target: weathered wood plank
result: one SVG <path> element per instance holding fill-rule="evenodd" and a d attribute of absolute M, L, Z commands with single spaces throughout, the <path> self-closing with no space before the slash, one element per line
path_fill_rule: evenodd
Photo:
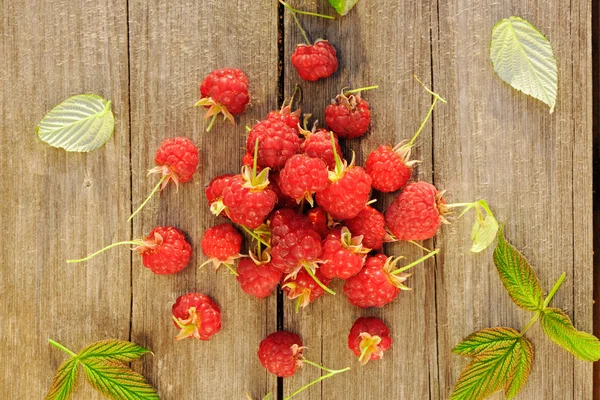
<path fill-rule="evenodd" d="M 65 264 L 66 259 L 85 255 L 115 241 L 130 237 L 130 228 L 125 222 L 130 205 L 129 137 L 127 28 L 125 3 L 121 1 L 62 1 L 57 2 L 31 1 L 1 1 L 0 6 L 0 162 L 5 172 L 0 183 L 0 225 L 5 236 L 0 246 L 0 284 L 3 299 L 0 305 L 0 351 L 5 367 L 0 375 L 0 399 L 42 398 L 49 388 L 54 372 L 67 355 L 47 344 L 49 337 L 76 351 L 93 341 L 109 338 L 129 339 L 131 273 L 129 249 L 122 249 L 107 253 L 85 264 Z M 52 148 L 36 139 L 35 127 L 45 113 L 65 98 L 80 93 L 96 93 L 112 100 L 116 121 L 115 135 L 103 148 L 88 154 L 75 154 Z M 98 399 L 102 396 L 82 384 L 77 398 Z"/>
<path fill-rule="evenodd" d="M 174 276 L 154 276 L 134 262 L 133 308 L 132 337 L 155 351 L 156 357 L 143 363 L 142 372 L 157 386 L 163 399 L 239 399 L 247 389 L 257 398 L 276 386 L 276 380 L 261 367 L 256 354 L 260 340 L 270 331 L 275 330 L 276 303 L 255 300 L 241 292 L 235 278 L 222 269 L 216 273 L 209 267 L 197 268 L 205 259 L 199 246 L 200 237 L 208 227 L 225 220 L 211 216 L 204 195 L 204 188 L 215 175 L 239 172 L 245 139 L 244 126 L 264 117 L 268 111 L 277 107 L 278 83 L 278 23 L 276 2 L 227 2 L 212 0 L 196 2 L 168 3 L 158 1 L 133 1 L 129 3 L 130 21 L 133 195 L 133 204 L 138 205 L 156 182 L 146 177 L 146 170 L 152 167 L 155 151 L 164 138 L 184 135 L 199 144 L 201 161 L 198 174 L 191 183 L 182 185 L 178 192 L 172 187 L 152 202 L 134 222 L 134 236 L 147 234 L 155 225 L 162 224 L 177 226 L 190 235 L 194 252 L 193 262 L 187 269 Z M 225 67 L 240 67 L 249 76 L 253 98 L 251 106 L 235 127 L 219 121 L 210 133 L 203 132 L 207 124 L 202 120 L 203 111 L 192 107 L 199 97 L 198 91 L 199 83 L 211 70 Z M 208 342 L 187 340 L 175 343 L 170 308 L 176 297 L 191 291 L 200 291 L 212 297 L 222 308 L 223 330 Z"/>
<path fill-rule="evenodd" d="M 506 235 L 532 263 L 544 288 L 548 291 L 562 272 L 569 276 L 553 301 L 553 305 L 566 309 L 577 327 L 589 331 L 592 325 L 592 295 L 591 168 L 591 95 L 589 83 L 591 71 L 590 2 L 578 0 L 568 4 L 555 1 L 505 1 L 492 4 L 484 1 L 439 2 L 439 19 L 434 20 L 433 35 L 434 88 L 447 96 L 448 106 L 436 109 L 434 132 L 435 183 L 439 188 L 448 190 L 447 198 L 451 203 L 486 198 L 500 221 L 506 221 Z M 440 378 L 440 398 L 447 397 L 467 361 L 450 353 L 451 348 L 473 330 L 500 325 L 522 329 L 531 316 L 513 305 L 497 277 L 489 250 L 478 256 L 466 253 L 470 227 L 467 221 L 460 221 L 443 230 L 436 243 L 443 249 L 439 258 L 436 289 Z M 541 29 L 551 42 L 558 60 L 559 84 L 556 112 L 551 115 L 544 105 L 513 90 L 495 75 L 488 56 L 491 29 L 497 21 L 512 15 L 522 16 Z M 576 360 L 545 337 L 538 324 L 526 334 L 535 346 L 535 359 L 530 378 L 519 398 L 528 399 L 550 398 L 573 399 L 592 398 L 592 366 Z"/>
<path fill-rule="evenodd" d="M 407 0 L 399 2 L 395 1 L 359 2 L 348 16 L 332 21 L 301 17 L 302 23 L 312 40 L 322 37 L 329 39 L 338 51 L 340 69 L 333 77 L 315 83 L 301 82 L 289 60 L 291 53 L 302 38 L 289 13 L 285 14 L 285 70 L 286 92 L 289 96 L 297 81 L 303 85 L 303 111 L 322 121 L 324 108 L 343 87 L 381 86 L 378 90 L 365 92 L 364 96 L 372 106 L 373 124 L 370 133 L 360 140 L 349 141 L 345 144 L 346 156 L 351 157 L 351 150 L 355 151 L 357 164 L 362 165 L 370 151 L 382 144 L 394 144 L 413 136 L 431 103 L 431 98 L 415 80 L 413 74 L 430 83 L 430 14 L 428 3 Z M 380 399 L 431 398 L 437 391 L 437 374 L 434 287 L 434 262 L 417 267 L 407 284 L 415 290 L 400 295 L 395 302 L 381 309 L 362 310 L 350 305 L 343 293 L 340 281 L 334 284 L 336 296 L 327 295 L 298 314 L 294 313 L 292 301 L 286 301 L 284 312 L 285 328 L 301 334 L 308 349 L 305 354 L 310 359 L 331 368 L 351 366 L 352 370 L 311 388 L 300 398 L 313 399 Z M 359 316 L 380 316 L 389 325 L 394 337 L 394 344 L 382 360 L 362 368 L 347 346 L 347 337 L 353 323 Z M 421 134 L 414 152 L 414 158 L 423 160 L 416 172 L 419 179 L 431 180 L 432 160 L 430 124 Z M 308 366 L 299 376 L 284 381 L 284 394 L 288 393 L 319 376 L 319 372 Z M 325 2 L 307 0 L 293 2 L 294 7 L 332 15 L 333 10 Z M 386 246 L 386 254 L 415 258 L 420 254 L 410 244 Z M 376 209 L 385 209 L 393 197 L 377 195 Z"/>

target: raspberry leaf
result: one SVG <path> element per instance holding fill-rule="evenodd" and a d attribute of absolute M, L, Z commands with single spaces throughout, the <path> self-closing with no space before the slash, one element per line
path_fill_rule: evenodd
<path fill-rule="evenodd" d="M 518 363 L 520 355 L 520 349 L 519 338 L 514 338 L 503 345 L 483 352 L 477 355 L 467 366 L 460 376 L 451 395 L 450 400 L 478 400 L 486 398 L 493 393 L 502 389 L 513 374 Z"/>
<path fill-rule="evenodd" d="M 517 359 L 516 364 L 509 379 L 507 381 L 504 388 L 505 396 L 506 399 L 512 399 L 519 393 L 526 383 L 530 373 L 534 355 L 534 349 L 531 343 L 524 337 L 520 337 L 518 343 L 519 355 Z"/>
<path fill-rule="evenodd" d="M 502 282 L 513 302 L 518 306 L 529 311 L 539 311 L 543 306 L 542 293 L 542 289 L 535 273 L 530 265 L 521 253 L 514 247 L 507 242 L 504 236 L 503 228 L 501 228 L 499 233 L 497 246 L 494 252 L 494 262 L 496 266 Z"/>
<path fill-rule="evenodd" d="M 95 358 L 113 362 L 129 362 L 138 359 L 143 355 L 151 351 L 132 342 L 110 339 L 112 340 L 107 340 L 96 342 L 86 347 L 78 353 L 78 358 L 82 360 Z"/>
<path fill-rule="evenodd" d="M 343 16 L 347 14 L 356 4 L 359 0 L 328 0 L 330 4 L 338 13 L 339 14 Z"/>
<path fill-rule="evenodd" d="M 558 83 L 557 72 L 557 65 L 550 42 L 539 30 L 526 20 L 513 16 L 507 19 L 503 19 L 496 24 L 492 30 L 491 36 L 490 57 L 496 73 L 506 82 L 514 88 L 543 102 L 550 107 L 550 114 L 554 111 L 556 100 Z"/>
<path fill-rule="evenodd" d="M 577 330 L 573 325 L 570 319 L 562 310 L 555 308 L 545 308 L 541 314 L 541 325 L 546 335 L 556 343 L 580 359 L 593 362 L 600 359 L 600 342 L 598 338 L 588 333 Z"/>
<path fill-rule="evenodd" d="M 93 358 L 81 360 L 87 380 L 91 386 L 109 398 L 122 400 L 144 400 L 159 399 L 158 395 L 152 387 L 145 380 L 143 376 L 131 370 L 123 364 Z"/>
<path fill-rule="evenodd" d="M 62 148 L 70 152 L 88 152 L 102 147 L 111 137 L 114 131 L 115 121 L 110 102 L 97 95 L 82 94 L 68 98 L 54 108 L 44 116 L 36 130 L 40 139 L 53 147 Z"/>
<path fill-rule="evenodd" d="M 78 369 L 79 361 L 75 358 L 71 358 L 62 363 L 55 375 L 51 386 L 48 393 L 45 398 L 45 400 L 69 400 L 76 387 L 78 375 Z"/>
<path fill-rule="evenodd" d="M 498 327 L 494 328 L 487 328 L 471 334 L 456 346 L 452 351 L 457 354 L 465 356 L 474 357 L 482 353 L 482 352 L 504 347 L 520 337 L 520 333 L 512 328 Z"/>
<path fill-rule="evenodd" d="M 472 252 L 477 253 L 483 251 L 492 244 L 496 237 L 499 227 L 498 223 L 485 200 L 480 200 L 475 203 L 476 217 L 471 234 L 471 239 L 473 243 L 471 249 Z"/>

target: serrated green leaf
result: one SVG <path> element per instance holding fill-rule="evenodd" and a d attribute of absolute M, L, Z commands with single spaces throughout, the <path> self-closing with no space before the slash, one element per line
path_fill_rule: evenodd
<path fill-rule="evenodd" d="M 93 343 L 79 352 L 78 356 L 80 359 L 93 358 L 98 358 L 106 361 L 119 362 L 129 362 L 138 358 L 151 351 L 131 342 L 120 340 L 111 339 Z"/>
<path fill-rule="evenodd" d="M 531 343 L 524 337 L 520 337 L 515 348 L 518 353 L 516 360 L 515 366 L 510 376 L 505 385 L 504 390 L 506 399 L 512 399 L 519 393 L 526 383 L 530 373 L 533 360 L 534 349 Z"/>
<path fill-rule="evenodd" d="M 492 30 L 490 50 L 490 57 L 496 73 L 506 82 L 514 88 L 543 102 L 549 106 L 551 114 L 555 108 L 558 84 L 557 71 L 557 65 L 550 42 L 539 30 L 526 20 L 513 16 L 497 23 Z"/>
<path fill-rule="evenodd" d="M 528 262 L 518 250 L 506 241 L 502 227 L 499 232 L 497 246 L 494 252 L 494 262 L 496 266 L 502 282 L 513 302 L 518 306 L 529 311 L 536 311 L 541 309 L 543 302 L 542 297 L 543 295 L 541 287 L 535 273 Z"/>
<path fill-rule="evenodd" d="M 77 385 L 78 368 L 79 362 L 76 358 L 70 358 L 61 364 L 56 373 L 53 379 L 53 381 L 48 393 L 45 398 L 45 400 L 69 400 Z"/>
<path fill-rule="evenodd" d="M 83 94 L 70 97 L 55 107 L 43 117 L 36 131 L 41 140 L 54 147 L 62 148 L 71 152 L 87 152 L 98 149 L 110 139 L 114 131 L 115 122 L 113 113 L 110 109 L 112 103 L 96 95 Z"/>
<path fill-rule="evenodd" d="M 543 330 L 548 337 L 556 343 L 580 359 L 593 362 L 600 359 L 600 342 L 598 338 L 591 334 L 582 331 L 578 331 L 573 325 L 570 319 L 562 310 L 555 308 L 546 308 L 541 314 L 541 323 Z"/>
<path fill-rule="evenodd" d="M 152 387 L 145 380 L 143 376 L 133 371 L 124 365 L 119 363 L 109 362 L 94 358 L 81 361 L 88 382 L 97 390 L 107 397 L 117 400 L 150 400 L 159 399 L 158 395 Z"/>
<path fill-rule="evenodd" d="M 475 203 L 476 213 L 476 217 L 471 234 L 471 239 L 473 243 L 471 250 L 472 252 L 477 253 L 483 251 L 492 244 L 496 237 L 499 227 L 498 223 L 485 200 L 480 200 Z"/>
<path fill-rule="evenodd" d="M 330 4 L 338 13 L 339 14 L 343 16 L 347 14 L 355 5 L 358 1 L 359 0 L 328 0 Z"/>
<path fill-rule="evenodd" d="M 515 367 L 518 354 L 515 350 L 518 346 L 518 339 L 513 339 L 510 344 L 485 351 L 477 355 L 467 366 L 460 376 L 451 395 L 450 400 L 479 400 L 484 399 L 493 393 L 502 389 L 509 378 Z"/>
<path fill-rule="evenodd" d="M 514 341 L 520 337 L 520 333 L 512 328 L 500 327 L 489 328 L 478 331 L 471 334 L 456 346 L 452 351 L 457 354 L 465 356 L 474 357 L 485 351 L 492 350 L 505 347 L 512 344 Z"/>

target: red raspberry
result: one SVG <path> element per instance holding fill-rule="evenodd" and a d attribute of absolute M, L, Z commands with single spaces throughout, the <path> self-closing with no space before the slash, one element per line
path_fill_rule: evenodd
<path fill-rule="evenodd" d="M 299 131 L 304 135 L 305 139 L 301 145 L 301 151 L 305 153 L 308 157 L 318 158 L 324 161 L 330 170 L 335 169 L 335 159 L 331 141 L 330 133 L 324 129 L 320 129 L 312 132 L 304 130 Z M 337 153 L 341 157 L 342 152 L 339 144 L 337 136 L 334 135 L 334 139 Z"/>
<path fill-rule="evenodd" d="M 173 227 L 162 227 L 160 226 L 153 229 L 143 241 L 136 249 L 142 256 L 144 266 L 156 274 L 174 274 L 184 269 L 188 264 L 190 260 L 192 252 L 192 248 L 181 231 Z"/>
<path fill-rule="evenodd" d="M 251 258 L 245 258 L 240 261 L 237 270 L 238 276 L 236 278 L 244 292 L 260 299 L 269 296 L 276 288 L 281 280 L 282 272 L 271 264 L 269 256 L 265 253 L 262 261 L 257 259 L 250 253 Z"/>
<path fill-rule="evenodd" d="M 242 240 L 242 235 L 230 224 L 225 223 L 209 228 L 205 233 L 200 243 L 203 253 L 210 259 L 202 265 L 211 262 L 216 270 L 221 264 L 225 264 L 232 270 L 231 266 L 240 255 Z"/>
<path fill-rule="evenodd" d="M 349 300 L 354 305 L 362 308 L 375 307 L 381 307 L 393 301 L 397 296 L 402 288 L 407 289 L 402 283 L 406 280 L 409 275 L 405 273 L 393 274 L 398 259 L 389 258 L 382 254 L 377 254 L 376 256 L 368 257 L 362 270 L 356 275 L 346 280 L 343 289 Z"/>
<path fill-rule="evenodd" d="M 299 109 L 295 111 L 291 112 L 291 105 L 284 105 L 281 110 L 277 110 L 269 112 L 267 116 L 267 119 L 279 120 L 283 122 L 288 126 L 297 132 L 300 121 L 301 110 Z"/>
<path fill-rule="evenodd" d="M 245 74 L 239 69 L 226 68 L 213 71 L 204 79 L 200 86 L 201 99 L 195 106 L 203 106 L 210 109 L 206 114 L 206 118 L 213 117 L 207 129 L 208 132 L 211 128 L 216 116 L 221 113 L 233 123 L 234 123 L 233 115 L 242 114 L 250 100 L 250 94 L 248 88 L 248 80 Z"/>
<path fill-rule="evenodd" d="M 338 67 L 338 61 L 335 48 L 326 40 L 317 40 L 313 45 L 299 44 L 291 57 L 291 61 L 301 79 L 308 81 L 315 81 L 321 78 L 326 78 L 336 72 Z"/>
<path fill-rule="evenodd" d="M 365 166 L 367 173 L 371 176 L 373 188 L 383 192 L 392 192 L 400 189 L 404 187 L 410 179 L 415 161 L 407 161 L 410 153 L 410 148 L 406 151 L 401 148 L 397 151 L 388 146 L 383 145 L 378 148 L 369 154 Z"/>
<path fill-rule="evenodd" d="M 325 291 L 308 273 L 306 270 L 299 270 L 295 278 L 290 276 L 283 283 L 282 287 L 284 291 L 289 299 L 297 299 L 296 306 L 296 311 L 297 313 L 300 307 L 305 307 L 312 302 L 324 295 Z M 330 280 L 321 273 L 320 269 L 316 269 L 315 275 L 322 284 L 326 286 L 329 284 Z"/>
<path fill-rule="evenodd" d="M 261 363 L 268 371 L 280 377 L 291 377 L 302 364 L 302 354 L 303 350 L 301 338 L 297 335 L 287 331 L 277 331 L 270 334 L 264 339 L 260 343 L 258 352 L 258 356 Z"/>
<path fill-rule="evenodd" d="M 253 167 L 253 154 L 248 152 L 246 152 L 242 158 L 242 163 L 243 167 L 245 164 L 246 166 Z M 257 169 L 262 169 L 257 164 Z"/>
<path fill-rule="evenodd" d="M 356 275 L 364 265 L 366 254 L 371 250 L 362 246 L 362 237 L 352 237 L 348 228 L 344 228 L 334 230 L 328 234 L 322 244 L 323 250 L 321 257 L 324 262 L 319 269 L 325 277 L 330 279 L 337 278 L 344 280 Z"/>
<path fill-rule="evenodd" d="M 275 211 L 270 218 L 271 240 L 271 244 L 273 247 L 278 245 L 281 240 L 282 242 L 288 234 L 299 229 L 310 228 L 311 224 L 306 217 L 298 212 L 287 208 L 286 208 Z"/>
<path fill-rule="evenodd" d="M 331 104 L 326 107 L 325 112 L 325 122 L 332 130 L 342 138 L 351 139 L 359 137 L 366 133 L 369 127 L 371 119 L 371 114 L 368 102 L 361 98 L 360 94 L 347 96 L 342 93 L 333 100 Z"/>
<path fill-rule="evenodd" d="M 258 163 L 262 166 L 277 170 L 281 169 L 290 157 L 299 152 L 300 140 L 297 131 L 289 127 L 283 121 L 276 119 L 266 119 L 255 124 L 249 133 L 246 144 L 246 149 L 248 153 L 254 154 L 254 148 L 258 139 Z"/>
<path fill-rule="evenodd" d="M 239 178 L 239 174 L 238 176 L 231 174 L 225 174 L 213 178 L 205 190 L 205 194 L 207 199 L 210 204 L 221 199 L 223 190 L 225 187 L 229 186 L 234 179 Z"/>
<path fill-rule="evenodd" d="M 347 227 L 354 236 L 363 236 L 362 244 L 366 247 L 375 250 L 381 249 L 385 236 L 386 238 L 385 221 L 384 216 L 377 210 L 370 206 L 367 206 L 354 218 L 344 221 L 345 226 Z"/>
<path fill-rule="evenodd" d="M 307 213 L 307 217 L 313 229 L 319 233 L 323 239 L 326 237 L 329 232 L 328 220 L 329 218 L 327 214 L 322 207 L 317 207 L 312 209 Z"/>
<path fill-rule="evenodd" d="M 386 222 L 391 233 L 399 240 L 408 241 L 412 240 L 416 241 L 425 240 L 433 237 L 436 233 L 442 222 L 445 221 L 444 216 L 447 212 L 445 205 L 445 201 L 442 197 L 443 193 L 438 191 L 432 184 L 421 181 L 408 184 L 387 209 L 385 215 Z"/>
<path fill-rule="evenodd" d="M 360 360 L 362 365 L 366 364 L 370 360 L 377 360 L 383 358 L 383 353 L 389 349 L 392 343 L 392 339 L 389 335 L 389 330 L 383 321 L 375 317 L 362 317 L 357 319 L 352 327 L 348 337 L 348 346 Z"/>
<path fill-rule="evenodd" d="M 230 186 L 224 188 L 223 193 L 223 204 L 228 217 L 235 223 L 243 225 L 251 229 L 256 229 L 262 224 L 273 209 L 277 200 L 276 194 L 269 188 L 268 169 L 263 170 L 258 176 L 249 167 L 245 166 L 242 169 L 242 179 L 237 178 L 232 182 Z"/>
<path fill-rule="evenodd" d="M 220 309 L 208 296 L 198 293 L 188 293 L 177 298 L 172 307 L 173 320 L 180 331 L 176 338 L 178 340 L 191 337 L 201 340 L 208 340 L 215 334 L 221 330 L 221 322 Z"/>
<path fill-rule="evenodd" d="M 341 169 L 341 172 L 336 174 L 329 184 L 324 190 L 317 192 L 316 199 L 319 205 L 336 220 L 344 220 L 354 218 L 365 208 L 370 197 L 371 183 L 371 179 L 367 173 L 361 167 L 351 166 L 346 169 Z M 336 172 L 340 170 L 336 166 Z"/>
<path fill-rule="evenodd" d="M 272 256 L 272 264 L 287 274 L 294 274 L 303 267 L 312 265 L 317 261 L 321 253 L 321 238 L 319 234 L 311 228 L 309 227 L 292 230 L 285 236 L 278 241 L 276 245 L 272 244 L 271 254 Z"/>
<path fill-rule="evenodd" d="M 282 193 L 294 199 L 299 202 L 305 198 L 312 206 L 313 202 L 313 194 L 318 191 L 324 190 L 328 183 L 328 171 L 325 162 L 317 158 L 312 158 L 302 154 L 297 154 L 288 159 L 280 174 L 280 180 L 279 185 L 281 189 Z"/>
<path fill-rule="evenodd" d="M 276 207 L 281 208 L 286 208 L 295 209 L 299 206 L 298 202 L 294 199 L 282 193 L 280 186 L 280 171 L 276 171 L 269 174 L 269 179 L 270 183 L 269 187 L 277 196 L 277 203 Z"/>
<path fill-rule="evenodd" d="M 150 171 L 154 173 L 162 173 L 165 177 L 163 183 L 163 187 L 171 180 L 176 183 L 185 183 L 191 180 L 197 168 L 199 160 L 198 157 L 198 150 L 196 146 L 190 139 L 183 137 L 177 137 L 164 140 L 157 151 L 155 158 L 155 162 L 157 167 Z"/>

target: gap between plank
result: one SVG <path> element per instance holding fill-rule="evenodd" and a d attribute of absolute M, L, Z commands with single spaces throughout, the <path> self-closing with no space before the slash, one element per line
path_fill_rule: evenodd
<path fill-rule="evenodd" d="M 131 55 L 130 32 L 130 7 L 129 0 L 126 0 L 126 21 L 127 57 L 127 82 L 128 92 L 127 96 L 128 106 L 129 155 L 129 161 L 130 205 L 129 214 L 133 214 L 133 171 L 132 148 L 132 124 L 131 101 Z M 129 252 L 130 264 L 130 300 L 129 333 L 129 341 L 132 342 L 133 336 L 133 302 L 134 298 L 133 293 L 133 260 L 134 256 L 133 252 Z M 133 226 L 133 218 L 130 223 L 130 232 L 129 239 L 133 241 L 133 235 L 134 231 Z"/>
<path fill-rule="evenodd" d="M 284 13 L 285 10 L 283 4 L 278 3 L 277 23 L 278 29 L 278 41 L 277 45 L 278 51 L 278 99 L 277 104 L 283 104 L 285 93 L 285 57 L 285 36 Z M 279 288 L 277 288 L 277 293 L 276 322 L 277 330 L 283 330 L 284 326 L 284 312 L 283 291 Z M 284 383 L 283 378 L 277 376 L 277 382 L 276 399 L 283 400 L 284 396 Z"/>

